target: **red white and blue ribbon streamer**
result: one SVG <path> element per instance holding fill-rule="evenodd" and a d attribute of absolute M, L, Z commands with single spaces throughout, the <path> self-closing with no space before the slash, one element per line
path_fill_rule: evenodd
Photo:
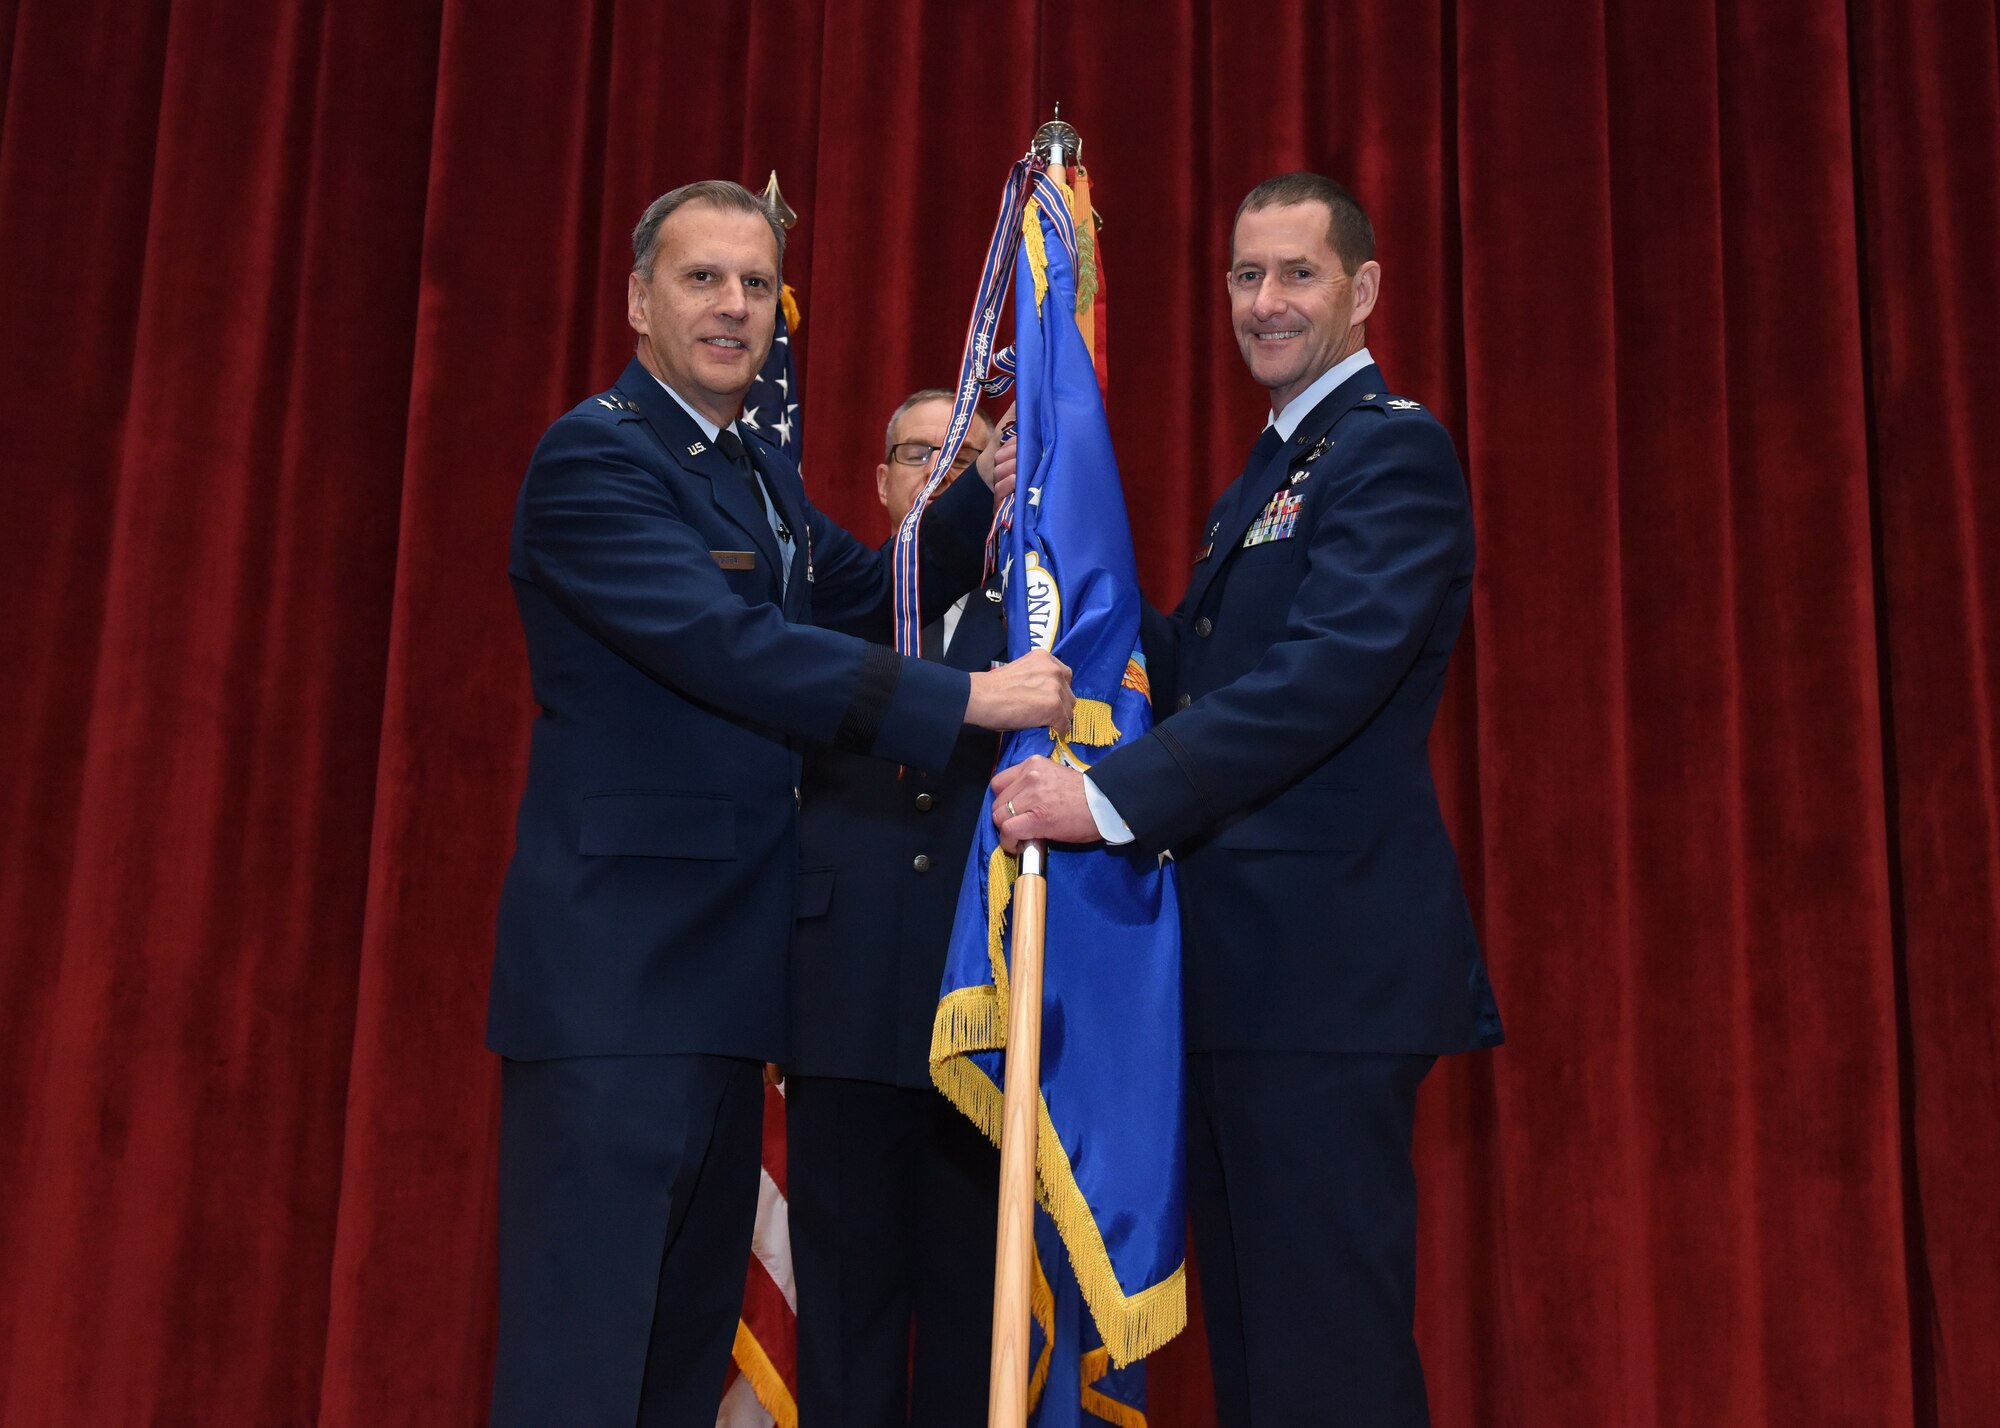
<path fill-rule="evenodd" d="M 1072 252 L 1075 247 L 1074 227 L 1061 193 L 1046 171 L 1046 157 L 1032 154 L 1016 163 L 1008 176 L 968 328 L 952 415 L 943 445 L 936 452 L 924 486 L 899 527 L 892 555 L 895 642 L 900 655 L 918 656 L 921 627 L 918 533 L 922 516 L 960 450 L 981 395 L 1001 395 L 1013 385 L 1014 367 L 1012 348 L 995 354 L 992 342 L 1010 286 L 1029 196 L 1037 198 Z"/>

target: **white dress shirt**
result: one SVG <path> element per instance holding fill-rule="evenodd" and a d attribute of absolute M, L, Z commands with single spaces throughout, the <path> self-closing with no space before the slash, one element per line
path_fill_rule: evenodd
<path fill-rule="evenodd" d="M 656 375 L 655 380 L 697 424 L 711 445 L 716 442 L 720 428 L 713 422 L 691 405 L 672 387 Z M 736 421 L 732 420 L 728 429 L 740 436 L 740 432 Z"/>

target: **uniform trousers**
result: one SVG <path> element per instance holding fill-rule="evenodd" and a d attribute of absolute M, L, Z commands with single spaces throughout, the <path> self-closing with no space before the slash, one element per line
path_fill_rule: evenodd
<path fill-rule="evenodd" d="M 760 1062 L 713 1055 L 686 1054 L 503 1061 L 500 1172 L 499 1341 L 491 1424 L 496 1428 L 714 1428 L 742 1299 L 757 1199 L 763 1103 Z"/>
<path fill-rule="evenodd" d="M 1212 1050 L 1188 1055 L 1188 1192 L 1219 1423 L 1224 1428 L 1311 1424 L 1327 1428 L 1426 1428 L 1430 1419 L 1415 1338 L 1416 1188 L 1410 1152 L 1418 1085 L 1433 1063 L 1432 1056 Z"/>
<path fill-rule="evenodd" d="M 800 1428 L 982 1428 L 986 1425 L 999 1155 L 987 1138 L 937 1092 L 850 1079 L 793 1076 L 787 1083 L 788 1210 L 798 1302 Z"/>

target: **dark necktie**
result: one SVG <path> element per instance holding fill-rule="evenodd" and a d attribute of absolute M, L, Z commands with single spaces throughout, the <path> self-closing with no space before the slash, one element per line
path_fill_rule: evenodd
<path fill-rule="evenodd" d="M 1234 495 L 1227 505 L 1218 508 L 1217 528 L 1235 523 L 1235 512 L 1246 502 L 1256 497 L 1255 483 L 1269 461 L 1284 443 L 1274 423 L 1264 428 L 1250 450 L 1244 470 L 1236 485 Z M 1211 530 L 1207 539 L 1213 539 L 1217 531 Z"/>
<path fill-rule="evenodd" d="M 1246 478 L 1254 478 L 1284 442 L 1274 423 L 1263 428 L 1251 449 L 1244 473 Z"/>
<path fill-rule="evenodd" d="M 943 662 L 945 655 L 945 618 L 941 615 L 923 625 L 920 635 L 920 657 L 935 662 Z"/>
<path fill-rule="evenodd" d="M 723 428 L 717 432 L 716 447 L 737 471 L 745 483 L 753 504 L 764 515 L 784 558 L 780 568 L 781 591 L 788 586 L 790 562 L 793 550 L 792 533 L 773 503 L 767 501 L 765 492 L 741 437 L 732 428 Z"/>
<path fill-rule="evenodd" d="M 765 499 L 761 484 L 741 438 L 733 429 L 723 428 L 717 433 L 716 446 L 736 470 L 750 492 L 753 504 L 761 510 L 765 508 Z"/>

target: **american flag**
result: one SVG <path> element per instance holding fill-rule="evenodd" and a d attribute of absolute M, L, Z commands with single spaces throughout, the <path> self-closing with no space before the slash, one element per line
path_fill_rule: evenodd
<path fill-rule="evenodd" d="M 774 342 L 745 399 L 740 421 L 746 427 L 759 433 L 797 463 L 802 445 L 800 399 L 801 395 L 789 336 L 800 320 L 794 290 L 784 286 Z"/>
<path fill-rule="evenodd" d="M 732 1366 L 717 1421 L 719 1428 L 797 1428 L 796 1385 L 796 1301 L 789 1238 L 786 1193 L 786 1128 L 783 1093 L 767 1085 L 758 1205 L 742 1310 L 732 1354 Z M 776 334 L 769 354 L 746 397 L 740 421 L 798 461 L 802 439 L 798 379 L 789 335 L 800 321 L 793 289 L 784 287 Z"/>
<path fill-rule="evenodd" d="M 718 1428 L 797 1428 L 796 1387 L 796 1299 L 790 1254 L 786 1197 L 786 1135 L 783 1092 L 767 1086 L 763 1136 L 763 1159 L 751 1259 L 748 1266 L 744 1299 L 732 1354 L 732 1367 L 718 1417 Z"/>

